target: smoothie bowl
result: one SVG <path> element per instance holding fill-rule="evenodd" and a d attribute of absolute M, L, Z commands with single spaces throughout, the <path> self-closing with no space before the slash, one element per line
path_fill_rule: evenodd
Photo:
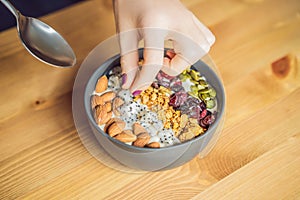
<path fill-rule="evenodd" d="M 150 171 L 154 171 L 165 170 L 180 166 L 192 159 L 204 150 L 219 130 L 224 116 L 225 100 L 225 92 L 221 81 L 215 71 L 201 60 L 189 67 L 178 76 L 170 76 L 161 71 L 157 76 L 155 80 L 150 87 L 138 95 L 134 96 L 127 90 L 121 89 L 121 79 L 120 56 L 118 55 L 111 58 L 101 65 L 92 75 L 88 81 L 84 95 L 84 105 L 90 126 L 96 138 L 105 151 L 112 157 L 124 165 L 136 169 Z M 139 55 L 142 59 L 142 48 Z"/>

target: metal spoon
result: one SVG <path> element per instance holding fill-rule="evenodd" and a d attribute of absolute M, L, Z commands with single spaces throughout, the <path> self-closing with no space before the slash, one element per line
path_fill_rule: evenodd
<path fill-rule="evenodd" d="M 44 62 L 53 66 L 60 67 L 70 67 L 76 64 L 76 58 L 74 53 L 72 49 L 69 44 L 65 41 L 63 37 L 52 28 L 46 24 L 37 19 L 30 17 L 23 16 L 9 1 L 5 0 L 0 0 L 14 15 L 17 21 L 17 28 L 20 40 L 21 40 L 25 48 L 35 57 Z"/>

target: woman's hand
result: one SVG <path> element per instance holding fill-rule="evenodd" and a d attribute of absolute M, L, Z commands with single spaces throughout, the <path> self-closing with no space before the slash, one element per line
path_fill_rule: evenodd
<path fill-rule="evenodd" d="M 121 50 L 121 64 L 123 75 L 122 79 L 124 89 L 129 89 L 135 94 L 139 93 L 151 84 L 160 70 L 162 70 L 170 75 L 177 75 L 190 65 L 193 64 L 209 51 L 211 46 L 214 42 L 215 38 L 208 28 L 203 25 L 190 11 L 183 6 L 179 0 L 114 0 L 114 9 L 117 32 L 119 33 L 119 39 Z M 138 42 L 143 39 L 144 41 L 144 53 L 143 58 L 144 60 L 142 68 L 139 70 L 138 64 L 139 60 L 138 51 Z M 168 57 L 164 57 L 164 44 L 165 40 L 169 40 L 173 42 L 173 51 L 167 51 Z"/>

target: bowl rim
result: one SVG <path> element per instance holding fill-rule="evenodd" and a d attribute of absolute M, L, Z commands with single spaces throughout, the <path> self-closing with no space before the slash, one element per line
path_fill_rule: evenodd
<path fill-rule="evenodd" d="M 103 76 L 107 72 L 108 68 L 115 67 L 117 66 L 111 66 L 112 63 L 117 60 L 120 59 L 120 54 L 118 54 L 108 59 L 95 69 L 91 76 L 89 77 L 86 85 L 84 89 L 84 106 L 85 114 L 87 115 L 89 123 L 93 125 L 93 127 L 105 137 L 109 139 L 109 140 L 118 144 L 125 148 L 128 148 L 134 150 L 147 152 L 152 151 L 158 151 L 171 150 L 174 148 L 182 147 L 183 146 L 190 145 L 212 133 L 211 132 L 216 129 L 219 124 L 220 124 L 222 119 L 224 118 L 226 101 L 226 97 L 225 92 L 224 85 L 221 79 L 217 73 L 208 66 L 205 62 L 201 61 L 201 59 L 194 63 L 193 66 L 200 62 L 205 65 L 206 65 L 216 78 L 217 81 L 220 86 L 220 88 L 222 95 L 222 99 L 217 99 L 219 106 L 219 101 L 223 102 L 222 103 L 222 107 L 221 107 L 216 120 L 209 128 L 205 133 L 190 140 L 174 145 L 157 148 L 138 147 L 131 145 L 129 145 L 114 138 L 110 136 L 101 129 L 95 121 L 92 114 L 92 110 L 90 107 L 90 99 L 92 95 L 91 93 L 88 93 L 87 88 L 91 83 L 94 77 L 100 69 L 102 66 L 106 65 L 103 73 L 102 74 Z M 97 79 L 100 77 L 96 77 Z M 140 48 L 139 51 L 141 50 Z"/>

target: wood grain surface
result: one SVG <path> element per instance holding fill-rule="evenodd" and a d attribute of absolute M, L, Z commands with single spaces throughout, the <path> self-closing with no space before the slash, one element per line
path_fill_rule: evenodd
<path fill-rule="evenodd" d="M 45 22 L 54 27 L 64 36 L 73 48 L 78 58 L 77 65 L 70 69 L 59 69 L 50 67 L 34 59 L 23 47 L 14 28 L 0 32 L 0 199 L 192 199 L 300 199 L 300 0 L 182 0 L 184 4 L 212 30 L 217 39 L 210 53 L 221 73 L 225 86 L 227 98 L 226 117 L 224 128 L 214 149 L 203 160 L 197 157 L 183 166 L 170 170 L 161 172 L 127 173 L 108 167 L 93 157 L 82 144 L 74 125 L 72 114 L 72 88 L 76 74 L 83 60 L 95 46 L 115 33 L 111 1 L 92 1 L 84 2 L 40 18 Z M 281 63 L 271 64 L 282 58 Z"/>

